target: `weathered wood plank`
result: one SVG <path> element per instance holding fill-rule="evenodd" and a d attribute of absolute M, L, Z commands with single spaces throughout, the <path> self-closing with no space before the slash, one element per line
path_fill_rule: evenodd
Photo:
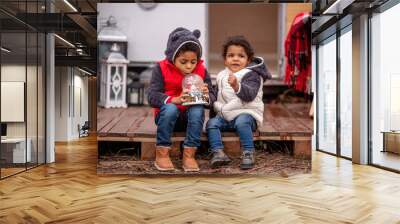
<path fill-rule="evenodd" d="M 120 109 L 114 108 L 106 109 L 100 108 L 98 112 L 97 119 L 97 130 L 99 133 L 103 131 L 101 130 L 114 119 L 116 119 L 114 118 L 122 113 L 124 109 Z"/>
<path fill-rule="evenodd" d="M 224 151 L 230 158 L 237 158 L 241 156 L 241 147 L 239 142 L 238 141 L 240 140 L 234 141 L 224 141 L 223 139 Z"/>
<path fill-rule="evenodd" d="M 124 141 L 145 142 L 150 142 L 155 143 L 156 139 L 152 137 L 139 137 L 117 136 L 98 136 L 96 141 Z M 287 141 L 291 140 L 295 141 L 298 140 L 303 141 L 310 140 L 311 135 L 307 136 L 258 136 L 254 137 L 254 141 L 261 140 L 269 140 L 278 141 L 287 140 Z M 239 142 L 239 137 L 235 137 L 231 136 L 233 137 L 223 137 L 223 141 L 234 141 Z M 172 137 L 171 141 L 175 142 L 180 141 L 184 141 L 184 137 Z M 203 141 L 207 141 L 207 140 L 206 136 L 202 136 L 201 139 Z"/>
<path fill-rule="evenodd" d="M 143 117 L 147 116 L 148 112 L 149 112 L 150 108 L 146 107 L 130 107 L 123 109 L 117 109 L 113 108 L 107 109 L 100 108 L 98 118 L 98 133 L 104 134 L 107 133 L 113 134 L 114 133 L 121 133 L 122 131 L 129 132 L 130 128 L 134 127 L 136 128 L 140 123 L 140 119 L 143 119 Z M 110 126 L 111 123 L 114 126 Z"/>
<path fill-rule="evenodd" d="M 289 113 L 283 106 L 279 105 L 268 105 L 267 108 L 269 107 L 269 111 L 271 112 L 273 119 L 270 121 L 275 123 L 275 129 L 279 132 L 284 132 L 291 133 L 291 132 L 295 133 L 304 132 L 308 132 L 309 130 L 308 128 L 298 122 L 296 118 Z"/>
<path fill-rule="evenodd" d="M 141 160 L 154 160 L 155 156 L 155 145 L 154 143 L 142 142 L 141 145 Z"/>
<path fill-rule="evenodd" d="M 135 141 L 132 137 L 122 136 L 97 136 L 97 141 L 117 141 L 124 142 L 133 141 L 131 142 Z"/>
<path fill-rule="evenodd" d="M 117 110 L 113 111 L 107 111 L 107 117 L 102 120 L 101 128 L 98 129 L 98 134 L 101 135 L 107 135 L 110 128 L 118 122 L 118 121 L 125 112 L 125 110 Z"/>
<path fill-rule="evenodd" d="M 155 124 L 153 115 L 150 115 L 148 114 L 136 129 L 131 132 L 132 134 L 133 132 L 133 137 L 155 137 L 157 127 Z"/>
<path fill-rule="evenodd" d="M 134 127 L 138 127 L 142 122 L 144 118 L 147 114 L 147 110 L 139 110 L 136 108 L 130 108 L 126 110 L 126 111 L 119 121 L 107 132 L 112 133 L 115 135 L 123 136 L 127 136 L 128 133 L 130 128 Z"/>
<path fill-rule="evenodd" d="M 294 146 L 293 151 L 294 155 L 296 158 L 311 159 L 311 140 L 308 140 L 304 141 L 294 141 Z"/>
<path fill-rule="evenodd" d="M 98 124 L 99 132 L 99 136 L 108 136 L 112 137 L 125 136 L 131 138 L 154 138 L 156 133 L 157 128 L 154 122 L 154 118 L 152 109 L 148 107 L 130 107 L 126 109 L 99 109 L 99 119 Z M 254 137 L 263 136 L 276 136 L 283 140 L 292 136 L 311 136 L 313 127 L 313 120 L 307 116 L 307 112 L 309 108 L 309 104 L 267 104 L 265 107 L 264 118 L 264 122 L 259 132 L 254 132 Z M 224 132 L 222 137 L 235 137 L 237 133 L 231 132 Z M 174 133 L 173 137 L 185 137 L 185 132 Z M 203 129 L 202 139 L 206 138 L 205 129 Z M 207 124 L 208 116 L 207 115 L 203 126 Z"/>
<path fill-rule="evenodd" d="M 312 132 L 314 128 L 314 126 L 313 119 L 309 117 L 309 110 L 311 105 L 302 103 L 298 103 L 296 104 L 284 104 L 282 105 L 284 109 L 290 113 L 292 117 L 293 117 L 298 121 L 296 122 L 303 125 L 307 128 Z"/>
<path fill-rule="evenodd" d="M 127 136 L 132 137 L 134 137 L 134 133 L 138 128 L 142 126 L 142 124 L 148 116 L 153 116 L 153 112 L 150 108 L 150 110 L 143 110 L 144 112 L 143 116 L 137 119 L 134 124 L 132 124 L 129 128 L 127 132 Z"/>
<path fill-rule="evenodd" d="M 280 104 L 271 104 L 266 106 L 264 113 L 264 122 L 262 127 L 260 127 L 261 136 L 280 135 L 278 136 L 297 135 L 295 136 L 309 135 L 311 132 L 311 130 L 301 122 L 298 119 L 298 118 Z M 311 124 L 313 119 L 309 119 Z"/>

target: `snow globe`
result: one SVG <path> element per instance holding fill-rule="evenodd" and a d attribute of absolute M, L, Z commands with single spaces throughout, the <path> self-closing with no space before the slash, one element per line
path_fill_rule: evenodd
<path fill-rule="evenodd" d="M 185 77 L 182 81 L 182 89 L 186 89 L 190 92 L 185 97 L 186 101 L 181 104 L 185 106 L 203 104 L 208 104 L 209 99 L 207 94 L 203 94 L 202 89 L 204 83 L 202 79 L 199 75 L 193 74 L 189 74 L 185 76 Z"/>

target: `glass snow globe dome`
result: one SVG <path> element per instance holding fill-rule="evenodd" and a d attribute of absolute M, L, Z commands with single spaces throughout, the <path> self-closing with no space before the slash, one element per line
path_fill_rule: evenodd
<path fill-rule="evenodd" d="M 203 94 L 202 89 L 202 88 L 204 84 L 203 80 L 199 75 L 195 74 L 187 74 L 182 81 L 182 88 L 183 90 L 187 89 L 189 91 L 187 97 L 186 95 L 186 100 L 182 105 L 186 106 L 190 105 L 207 104 L 209 99 L 207 94 Z"/>

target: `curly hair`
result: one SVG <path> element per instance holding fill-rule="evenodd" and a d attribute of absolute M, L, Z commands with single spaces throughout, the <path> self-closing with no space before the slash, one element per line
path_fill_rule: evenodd
<path fill-rule="evenodd" d="M 228 37 L 224 44 L 223 45 L 223 51 L 222 55 L 225 60 L 227 52 L 227 51 L 229 47 L 230 46 L 234 45 L 243 47 L 247 55 L 249 60 L 252 60 L 254 56 L 254 51 L 248 40 L 243 36 L 239 35 L 241 36 L 234 36 Z"/>

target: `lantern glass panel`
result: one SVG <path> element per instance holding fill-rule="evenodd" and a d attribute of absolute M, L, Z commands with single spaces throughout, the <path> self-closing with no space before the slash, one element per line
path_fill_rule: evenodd
<path fill-rule="evenodd" d="M 122 88 L 123 90 L 122 81 L 122 74 L 118 72 L 121 71 L 122 67 L 118 66 L 118 69 L 117 66 L 112 66 L 111 72 L 112 71 L 113 71 L 111 74 L 111 99 L 118 100 L 122 100 Z"/>
<path fill-rule="evenodd" d="M 121 77 L 123 77 L 123 66 L 118 66 L 118 70 Z"/>
<path fill-rule="evenodd" d="M 116 99 L 117 96 L 112 89 L 112 85 L 111 84 L 110 98 L 110 100 L 116 100 L 117 98 Z"/>
<path fill-rule="evenodd" d="M 115 75 L 116 67 L 115 66 L 111 66 L 111 71 L 110 75 L 111 73 L 110 78 L 111 78 L 110 82 L 112 83 L 112 77 L 114 73 Z"/>

